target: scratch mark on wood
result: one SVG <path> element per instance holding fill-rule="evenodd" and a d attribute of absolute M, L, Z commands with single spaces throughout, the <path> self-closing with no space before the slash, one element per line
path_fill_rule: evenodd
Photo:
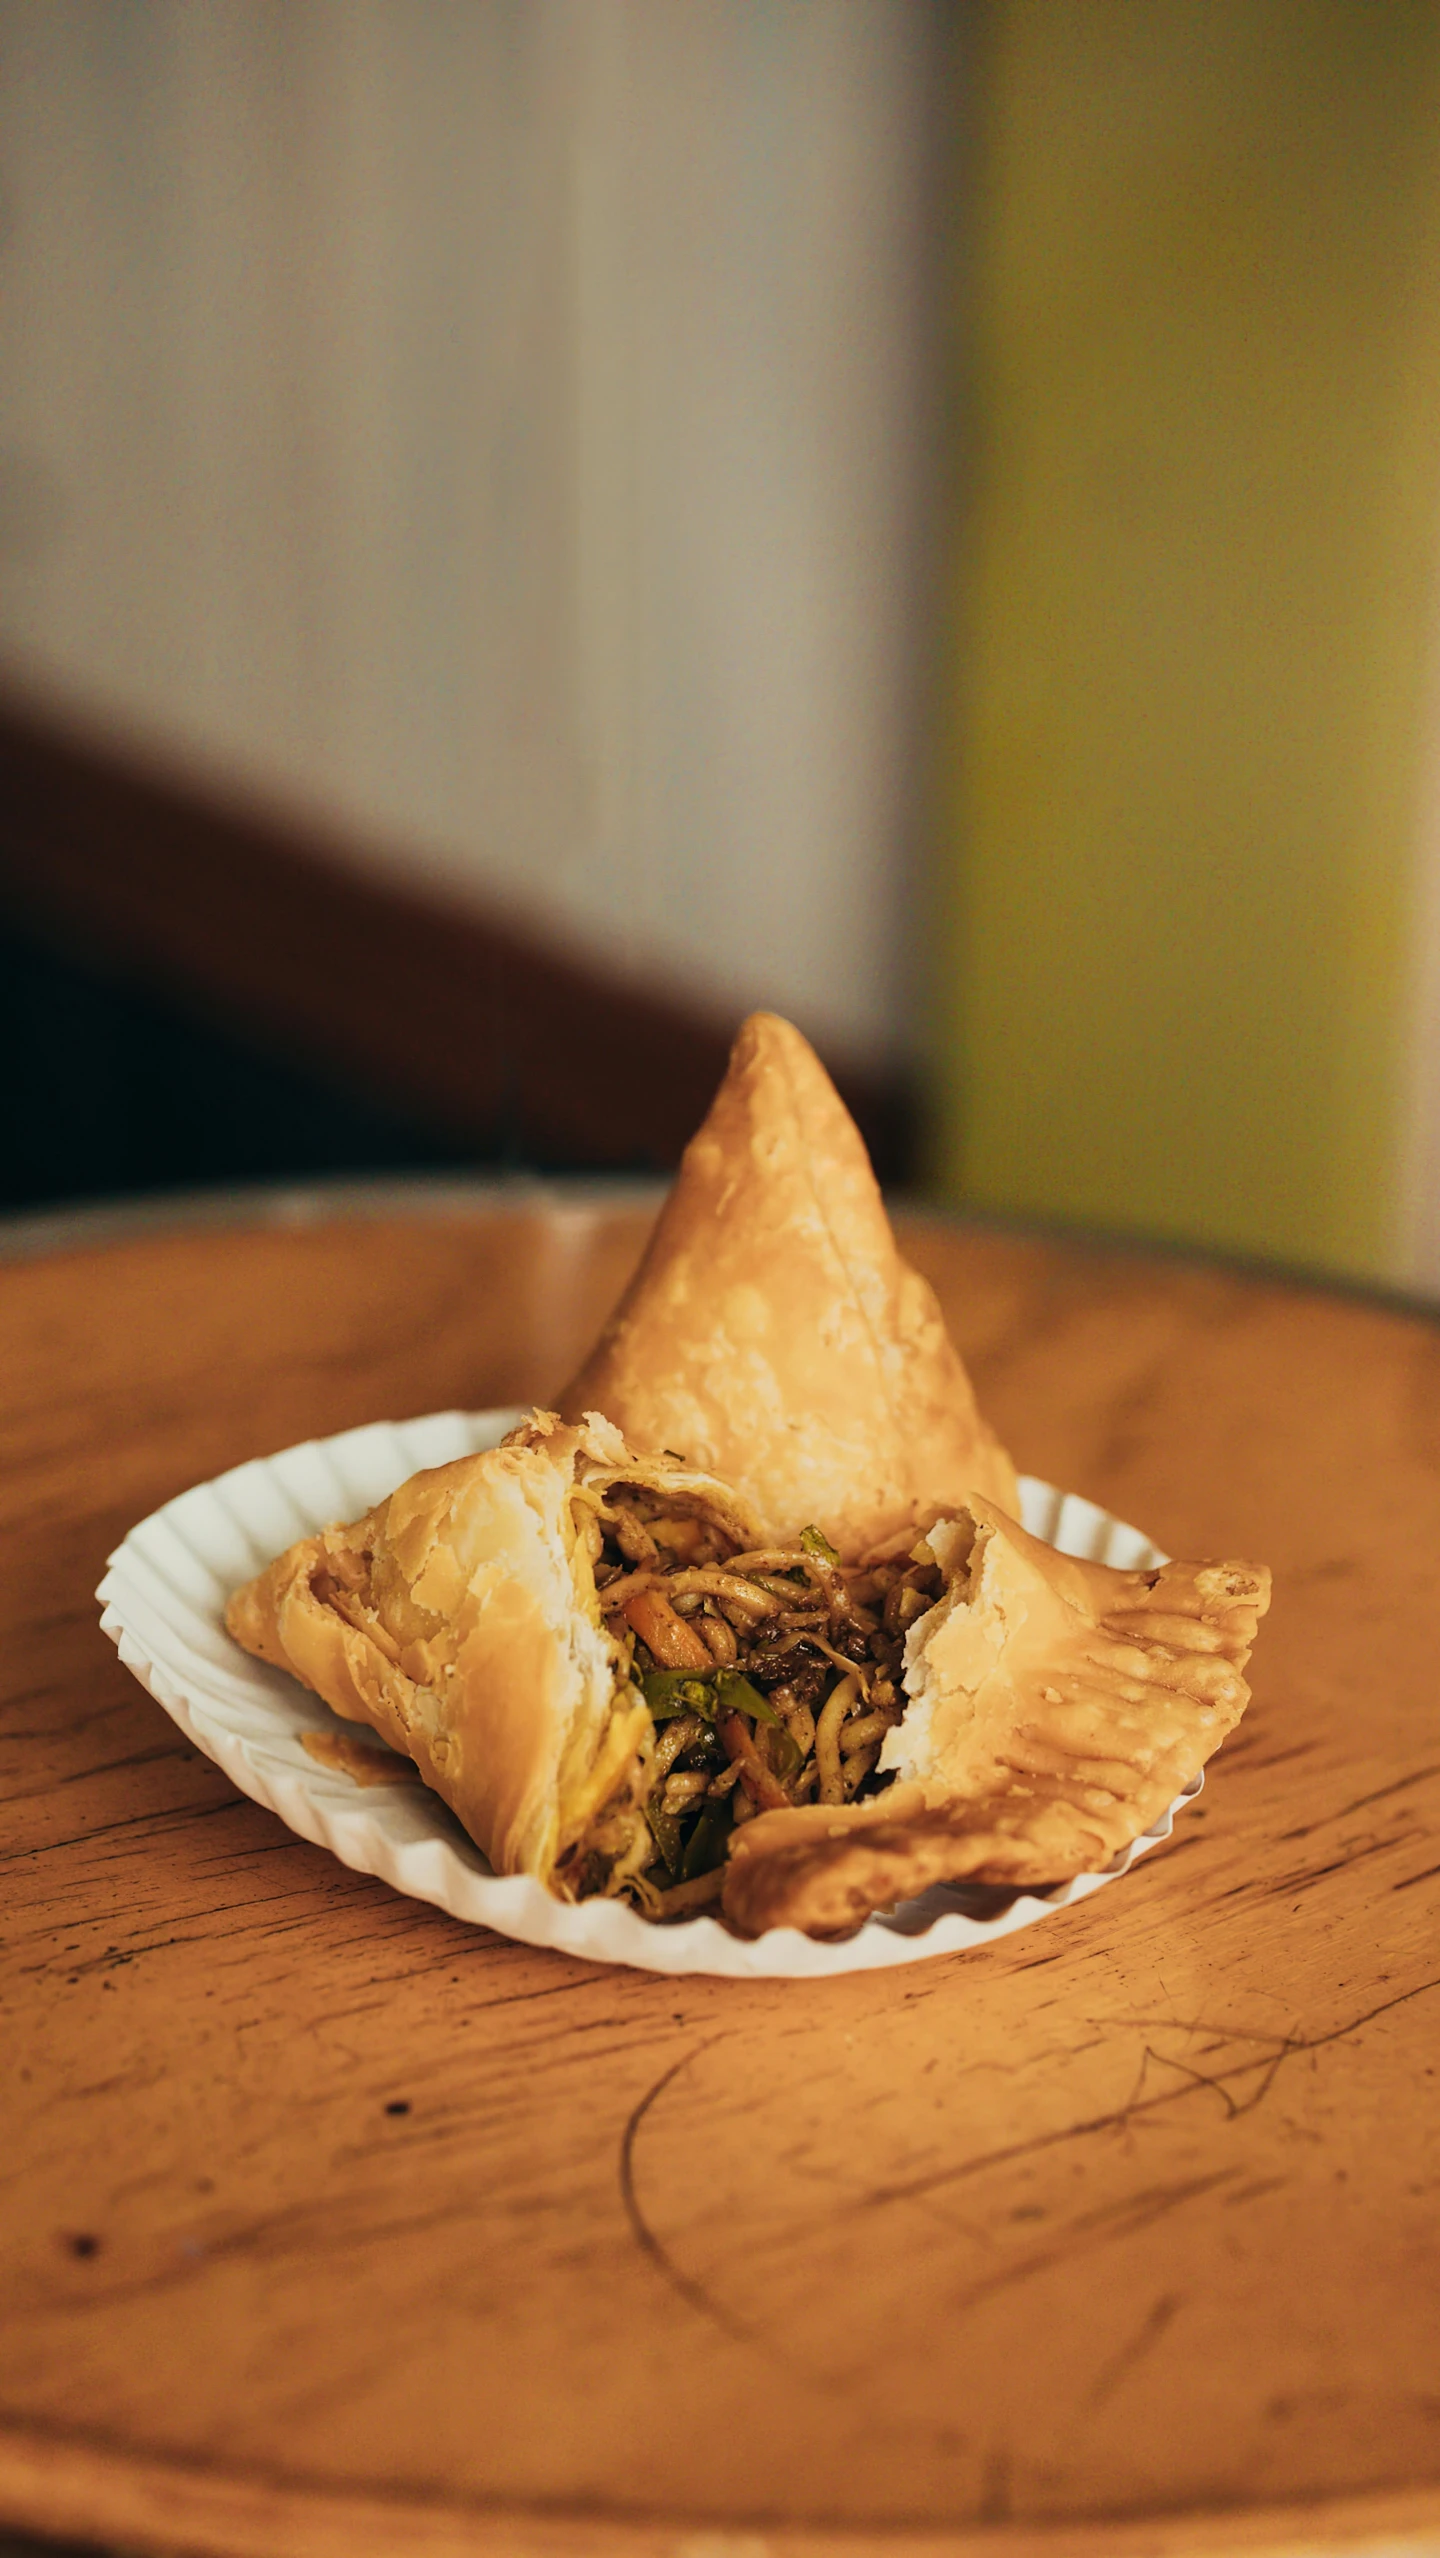
<path fill-rule="evenodd" d="M 1311 1753 L 1318 1746 L 1314 1740 L 1300 1743 L 1262 1757 L 1253 1756 L 1255 1741 L 1242 1738 L 1238 1744 L 1233 1741 L 1226 1745 L 1226 1765 L 1232 1769 L 1243 1764 L 1247 1773 L 1254 1774 L 1284 1764 Z"/>
<path fill-rule="evenodd" d="M 1123 2126 L 1134 2113 L 1145 2115 L 1189 2098 L 1194 2088 L 1187 2086 L 1159 2093 L 1138 2104 L 1135 2091 L 1122 2107 L 913 2177 L 875 2188 L 856 2197 L 856 2209 L 877 2208 L 916 2197 L 1070 2141 Z M 1314 2052 L 1348 2037 L 1385 2014 L 1440 1987 L 1440 1977 L 1419 1984 L 1318 2035 L 1283 2037 L 1258 2034 L 1244 2038 L 1279 2047 L 1281 2059 L 1300 2052 Z M 1173 2018 L 1115 2019 L 1116 2023 L 1164 2025 L 1179 2031 L 1227 2031 L 1199 2020 L 1188 2026 Z M 1252 2058 L 1217 2073 L 1210 2083 L 1247 2074 L 1258 2066 Z"/>
<path fill-rule="evenodd" d="M 1351 1802 L 1333 1813 L 1327 1813 L 1322 1819 L 1277 1834 L 1282 1843 L 1303 1838 L 1376 1802 L 1390 1798 L 1440 1774 L 1440 1766 L 1431 1766 L 1414 1771 Z"/>
<path fill-rule="evenodd" d="M 1097 2408 L 1104 2404 L 1127 2375 L 1159 2341 L 1181 2305 L 1182 2295 L 1161 2295 L 1152 2306 L 1140 2327 L 1100 2368 L 1086 2398 L 1088 2407 Z"/>
<path fill-rule="evenodd" d="M 1136 2092 L 1144 2082 L 1147 2064 L 1153 2060 L 1157 2066 L 1171 2069 L 1219 2095 L 1229 2120 L 1256 2109 L 1267 2094 L 1283 2061 L 1299 2046 L 1287 2038 L 1275 2038 L 1275 2048 L 1271 2054 L 1249 2064 L 1234 2066 L 1227 2072 L 1212 2074 L 1206 2073 L 1183 2061 L 1155 2052 L 1151 2046 L 1146 2045 Z M 1260 2083 L 1252 2093 L 1238 2101 L 1223 2081 L 1228 2077 L 1243 2075 L 1246 2067 L 1263 2072 Z"/>
<path fill-rule="evenodd" d="M 680 2298 L 734 2341 L 751 2344 L 756 2341 L 755 2332 L 738 2320 L 677 2264 L 646 2219 L 639 2201 L 634 2172 L 634 2149 L 642 2123 L 660 2096 L 698 2057 L 724 2037 L 717 2035 L 697 2045 L 668 2067 L 639 2099 L 625 2125 L 619 2152 L 619 2186 L 635 2240 Z"/>
<path fill-rule="evenodd" d="M 38 1784 L 9 1788 L 7 1798 L 11 1802 L 37 1801 L 75 1785 L 83 1784 L 169 1759 L 186 1758 L 190 1755 L 189 1747 L 171 1741 L 130 1752 L 112 1761 L 93 1761 L 71 1770 L 48 1774 Z"/>
<path fill-rule="evenodd" d="M 37 1842 L 28 1847 L 0 1852 L 0 1864 L 22 1864 L 74 1849 L 93 1850 L 99 1843 L 129 1832 L 142 1836 L 164 1837 L 184 1824 L 227 1813 L 243 1813 L 266 1822 L 274 1818 L 231 1789 L 222 1772 L 203 1761 L 197 1764 L 227 1789 L 223 1795 L 211 1800 L 175 1806 L 163 1811 L 152 1809 L 99 1823 L 79 1833 Z M 194 1756 L 185 1749 L 150 1753 L 154 1758 Z M 292 1844 L 305 1849 L 310 1843 L 296 1838 Z M 127 1848 L 135 1843 L 133 1839 L 125 1841 Z"/>
<path fill-rule="evenodd" d="M 1242 2204 L 1283 2187 L 1289 2181 L 1283 2176 L 1273 2176 L 1254 2180 L 1224 2197 L 1226 2207 Z"/>
<path fill-rule="evenodd" d="M 1074 2259 L 1081 2251 L 1081 2241 L 1098 2248 L 1145 2230 L 1175 2210 L 1226 2183 L 1241 2171 L 1227 2168 L 1171 2186 L 1146 2189 L 1072 2219 L 1053 2245 L 1038 2249 L 955 2293 L 952 2304 L 958 2313 L 967 2311 L 990 2297 Z"/>
<path fill-rule="evenodd" d="M 1329 1876 L 1353 1867 L 1373 1856 L 1407 1844 L 1414 1831 L 1373 1841 L 1350 1850 L 1314 1869 L 1304 1870 L 1293 1876 L 1275 1878 L 1267 1887 L 1269 1892 L 1288 1895 L 1291 1891 L 1304 1893 Z"/>

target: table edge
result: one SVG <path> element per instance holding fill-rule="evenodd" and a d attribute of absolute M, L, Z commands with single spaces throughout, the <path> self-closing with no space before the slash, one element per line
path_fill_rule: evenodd
<path fill-rule="evenodd" d="M 79 1251 L 208 1230 L 303 1230 L 334 1222 L 375 1222 L 388 1218 L 531 1214 L 546 1211 L 654 1209 L 665 1193 L 666 1182 L 598 1175 L 553 1179 L 525 1174 L 489 1176 L 400 1175 L 227 1186 L 76 1203 L 0 1217 L 0 1265 L 50 1258 Z"/>
<path fill-rule="evenodd" d="M 126 1198 L 107 1198 L 0 1214 L 0 1266 L 173 1235 L 231 1228 L 305 1230 L 328 1223 L 398 1218 L 656 1210 L 670 1186 L 669 1178 L 604 1173 L 551 1175 L 519 1172 L 347 1175 L 185 1189 Z M 979 1203 L 938 1200 L 908 1189 L 884 1194 L 889 1213 L 908 1222 L 1068 1251 L 1078 1256 L 1122 1260 L 1337 1300 L 1372 1311 L 1440 1322 L 1440 1291 L 1423 1291 L 1344 1271 L 1305 1266 L 1176 1237 L 1088 1226 L 1060 1218 L 995 1211 Z"/>
<path fill-rule="evenodd" d="M 163 2553 L 204 2553 L 204 2558 L 953 2558 L 962 2545 L 969 2558 L 1223 2558 L 1229 2552 L 1311 2553 L 1404 2547 L 1404 2558 L 1440 2558 L 1440 2483 L 1273 2504 L 1178 2509 L 1040 2523 L 908 2522 L 774 2521 L 762 2516 L 588 2512 L 577 2506 L 457 2500 L 336 2487 L 333 2483 L 123 2449 L 96 2436 L 11 2421 L 0 2414 L 0 2527 Z"/>

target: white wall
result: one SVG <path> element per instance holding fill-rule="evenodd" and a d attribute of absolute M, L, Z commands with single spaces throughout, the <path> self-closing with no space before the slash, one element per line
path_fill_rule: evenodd
<path fill-rule="evenodd" d="M 724 1006 L 772 1000 L 861 1059 L 903 1050 L 912 596 L 921 507 L 926 186 L 936 60 L 934 0 L 0 0 L 0 663 L 41 694 L 344 831 L 366 857 L 516 912 L 661 983 Z"/>

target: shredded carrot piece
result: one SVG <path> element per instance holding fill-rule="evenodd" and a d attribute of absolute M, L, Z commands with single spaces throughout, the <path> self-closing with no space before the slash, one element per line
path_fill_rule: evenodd
<path fill-rule="evenodd" d="M 741 1715 L 733 1712 L 718 1723 L 717 1730 L 728 1757 L 739 1767 L 742 1780 L 758 1803 L 765 1809 L 785 1809 L 790 1807 L 790 1799 L 772 1770 L 760 1759 L 748 1726 Z"/>
<path fill-rule="evenodd" d="M 682 1671 L 708 1671 L 714 1666 L 711 1653 L 698 1635 L 676 1612 L 658 1587 L 653 1585 L 635 1590 L 625 1599 L 623 1612 L 630 1625 L 662 1667 Z"/>

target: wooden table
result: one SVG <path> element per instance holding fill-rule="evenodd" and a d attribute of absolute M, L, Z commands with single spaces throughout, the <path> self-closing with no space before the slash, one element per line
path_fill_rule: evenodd
<path fill-rule="evenodd" d="M 1277 1567 L 1249 1717 L 1174 1839 L 1115 1890 L 983 1952 L 817 1985 L 681 1981 L 596 1968 L 469 1931 L 296 1841 L 184 1743 L 100 1638 L 91 1593 L 110 1545 L 153 1504 L 245 1456 L 380 1415 L 544 1396 L 571 1363 L 638 1250 L 643 1211 L 477 1198 L 467 1206 L 151 1234 L 3 1267 L 5 2135 L 0 2185 L 0 2519 L 145 2547 L 302 2558 L 514 2553 L 636 2558 L 1279 2549 L 1386 2538 L 1440 2549 L 1440 2394 L 1435 2093 L 1440 2052 L 1440 1332 L 1422 1316 L 1205 1268 L 931 1224 L 909 1228 L 999 1426 L 1025 1466 L 1091 1494 L 1177 1552 L 1241 1552 Z"/>

